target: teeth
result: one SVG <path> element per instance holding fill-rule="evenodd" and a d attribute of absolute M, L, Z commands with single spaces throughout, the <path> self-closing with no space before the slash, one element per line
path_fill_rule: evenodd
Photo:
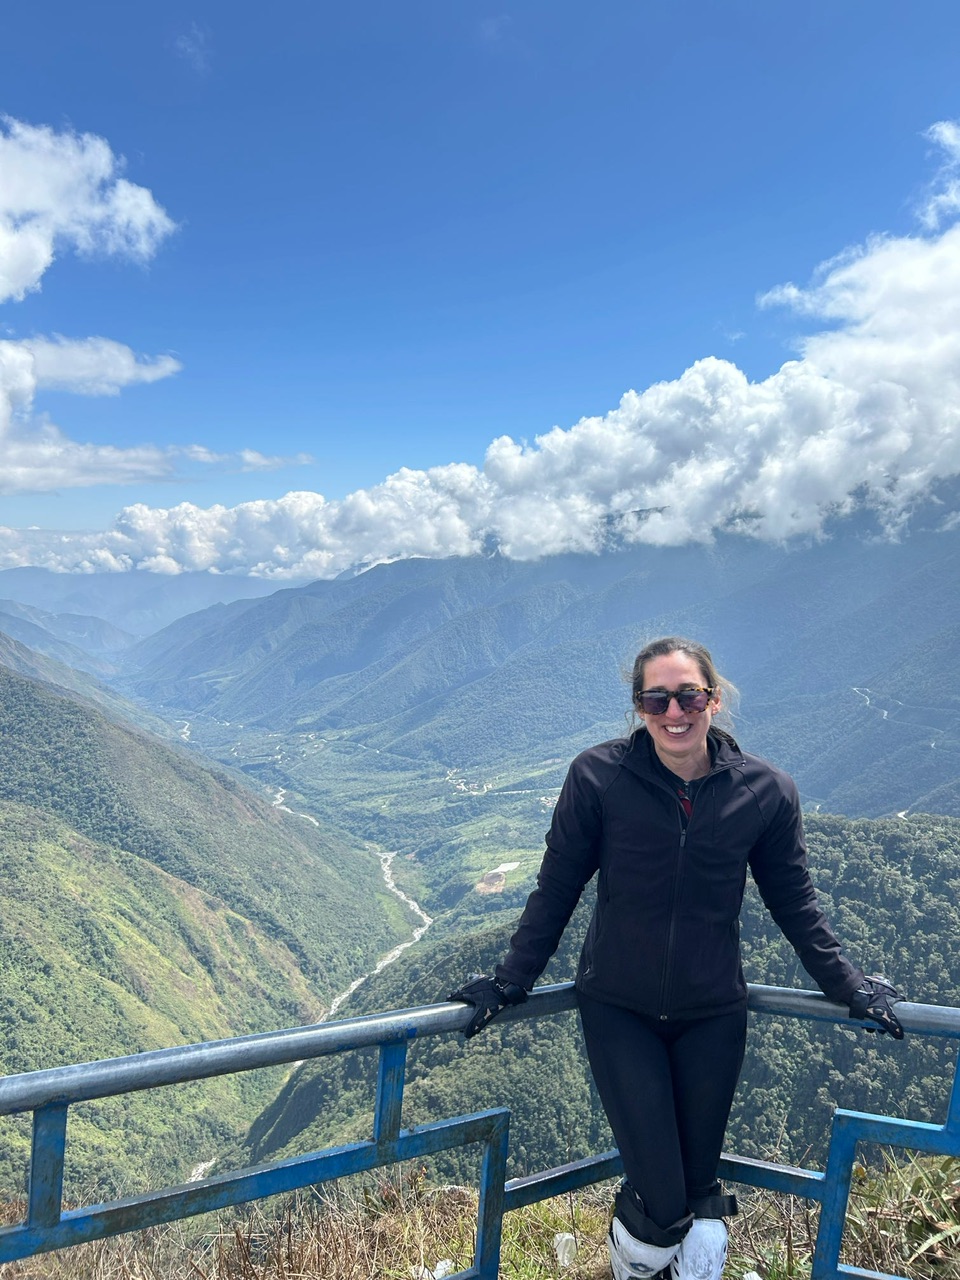
<path fill-rule="evenodd" d="M 677 726 L 665 726 L 666 731 L 670 734 L 675 735 L 679 735 L 688 731 L 690 725 L 681 725 Z"/>

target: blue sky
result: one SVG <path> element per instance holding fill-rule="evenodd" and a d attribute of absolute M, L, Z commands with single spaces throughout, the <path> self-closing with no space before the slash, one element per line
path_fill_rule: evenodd
<path fill-rule="evenodd" d="M 960 8 L 954 3 L 729 3 L 447 3 L 74 5 L 38 2 L 5 13 L 0 88 L 7 152 L 0 151 L 0 280 L 10 280 L 0 310 L 0 391 L 9 402 L 0 422 L 0 563 L 312 574 L 336 572 L 357 560 L 475 550 L 493 538 L 511 554 L 532 555 L 595 544 L 600 517 L 615 517 L 625 538 L 665 542 L 708 537 L 719 527 L 773 538 L 811 533 L 870 493 L 892 523 L 960 458 L 951 404 L 956 364 L 952 345 L 921 378 L 890 376 L 885 346 L 908 308 L 908 344 L 891 363 L 930 348 L 929 333 L 960 328 L 950 307 L 960 116 Z M 46 237 L 53 261 L 24 267 L 25 235 L 31 252 Z M 786 361 L 799 361 L 807 382 L 771 381 Z M 940 441 L 936 457 L 916 458 L 920 430 Z M 850 470 L 847 490 L 833 481 L 838 464 Z"/>

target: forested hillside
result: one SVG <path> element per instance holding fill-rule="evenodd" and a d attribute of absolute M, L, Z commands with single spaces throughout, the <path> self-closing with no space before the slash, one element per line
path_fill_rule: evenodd
<path fill-rule="evenodd" d="M 4 1025 L 0 1067 L 7 1073 L 315 1021 L 334 996 L 409 930 L 405 909 L 385 889 L 374 854 L 272 805 L 225 771 L 203 767 L 193 758 L 129 726 L 121 726 L 66 693 L 0 668 L 0 1004 Z M 194 1161 L 207 1157 L 275 1087 L 259 1075 L 182 1092 L 172 1112 L 168 1095 L 130 1102 L 139 1119 L 120 1144 L 114 1132 L 127 1105 L 117 1103 L 106 1119 L 75 1122 L 73 1179 L 97 1176 L 115 1187 L 142 1176 L 144 1152 L 159 1166 L 182 1175 L 185 1152 L 195 1146 Z M 22 1153 L 26 1139 L 21 1133 L 7 1147 Z M 0 1185 L 6 1185 L 10 1165 L 0 1165 Z"/>
<path fill-rule="evenodd" d="M 36 608 L 0 599 L 0 631 L 38 653 L 51 658 L 65 666 L 100 677 L 108 676 L 116 670 L 109 655 L 133 640 L 101 620 L 58 616 Z M 79 638 L 85 647 L 73 642 Z"/>
<path fill-rule="evenodd" d="M 960 820 L 919 815 L 904 822 L 811 817 L 808 824 L 811 861 L 823 902 L 851 956 L 872 972 L 890 972 L 915 1001 L 956 1005 L 960 997 Z M 943 1120 L 955 1053 L 953 1043 L 910 1039 L 900 1044 L 858 1030 L 757 1016 L 752 1019 L 747 1061 L 728 1136 L 729 1150 L 796 1163 L 822 1158 L 829 1117 L 837 1104 L 917 1118 Z M 469 1044 L 454 1035 L 413 1045 L 403 1122 L 412 1124 L 495 1105 L 511 1107 L 512 1174 L 521 1174 L 612 1146 L 584 1061 L 574 1014 L 562 1014 L 542 1021 L 490 1028 Z M 353 1061 L 329 1060 L 303 1065 L 251 1130 L 245 1154 L 258 1160 L 368 1133 L 373 1094 L 373 1057 L 358 1054 Z M 360 989 L 348 1010 L 357 1013 L 440 1001 L 471 972 L 489 972 L 504 951 L 517 912 L 504 912 L 495 928 L 465 938 L 444 934 Z M 749 981 L 779 985 L 813 987 L 751 888 L 744 915 L 745 970 Z M 583 903 L 542 981 L 572 978 L 590 905 Z M 441 1161 L 440 1173 L 458 1177 L 466 1172 L 460 1156 Z"/>
<path fill-rule="evenodd" d="M 192 757 L 132 729 L 115 725 L 94 711 L 43 686 L 0 672 L 0 797 L 48 811 L 87 837 L 143 857 L 191 886 L 216 895 L 290 948 L 323 993 L 331 994 L 374 957 L 394 935 L 389 919 L 396 919 L 396 902 L 383 890 L 378 863 L 307 822 L 268 803 L 231 774 L 199 765 Z"/>
<path fill-rule="evenodd" d="M 104 684 L 86 669 L 79 669 L 22 642 L 3 630 L 0 621 L 0 668 L 19 676 L 23 676 L 76 696 L 80 700 L 95 707 L 109 717 L 122 723 L 135 724 L 167 739 L 174 738 L 174 727 L 141 705 L 130 701 Z"/>
<path fill-rule="evenodd" d="M 0 806 L 0 971 L 1 1071 L 6 1074 L 187 1043 L 314 1020 L 319 1007 L 318 991 L 289 949 L 217 897 L 190 886 L 145 859 L 114 846 L 94 842 L 37 808 L 1 801 Z M 97 1188 L 115 1191 L 156 1178 L 182 1177 L 230 1138 L 239 1120 L 280 1085 L 281 1073 L 239 1077 L 73 1108 L 71 1112 L 69 1191 L 90 1194 Z M 4 1121 L 0 1160 L 0 1188 L 21 1191 L 30 1138 L 26 1123 Z"/>

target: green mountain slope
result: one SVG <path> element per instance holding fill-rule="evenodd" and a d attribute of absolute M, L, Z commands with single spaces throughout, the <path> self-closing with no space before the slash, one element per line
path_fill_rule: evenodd
<path fill-rule="evenodd" d="M 396 901 L 384 891 L 377 860 L 320 831 L 317 826 L 264 801 L 231 775 L 199 766 L 192 757 L 140 732 L 113 724 L 98 713 L 47 688 L 0 670 L 0 796 L 52 813 L 88 837 L 141 856 L 193 886 L 216 895 L 289 947 L 326 996 L 362 970 L 395 937 Z"/>
<path fill-rule="evenodd" d="M 63 692 L 0 668 L 0 910 L 2 951 L 3 1068 L 7 1073 L 179 1043 L 225 1037 L 315 1020 L 333 997 L 409 931 L 408 911 L 386 890 L 375 853 L 261 799 L 233 774 L 200 766 L 193 757 L 129 726 L 119 725 Z M 199 1142 L 198 1161 L 238 1125 L 276 1084 L 258 1076 L 209 1087 L 208 1100 L 185 1096 L 170 1114 L 169 1098 L 114 1104 L 114 1119 L 80 1130 L 74 1179 L 101 1176 L 115 1186 L 139 1177 L 141 1135 L 157 1138 L 153 1159 L 166 1174 L 183 1175 L 182 1154 Z M 133 1136 L 114 1133 L 127 1106 L 147 1108 Z M 22 1133 L 10 1147 L 22 1150 Z"/>
<path fill-rule="evenodd" d="M 135 724 L 163 737 L 172 738 L 173 731 L 170 725 L 139 704 L 133 703 L 99 681 L 95 676 L 32 647 L 0 629 L 0 668 L 61 690 L 74 696 L 117 721 Z"/>
<path fill-rule="evenodd" d="M 87 839 L 65 824 L 33 808 L 4 801 L 0 803 L 0 975 L 0 1068 L 5 1074 L 229 1036 L 313 1020 L 318 1008 L 317 991 L 291 952 L 216 897 L 188 886 L 141 857 Z M 114 1190 L 154 1177 L 181 1177 L 219 1145 L 280 1082 L 283 1073 L 271 1072 L 78 1107 L 71 1112 L 69 1185 L 73 1192 L 99 1186 Z M 24 1125 L 10 1123 L 0 1158 L 0 1186 L 10 1190 L 20 1182 L 30 1140 Z"/>
<path fill-rule="evenodd" d="M 905 822 L 810 818 L 811 861 L 822 899 L 849 953 L 874 972 L 890 972 L 914 1000 L 955 1005 L 960 997 L 960 821 L 922 815 Z M 903 1043 L 827 1025 L 819 1028 L 790 1019 L 753 1018 L 747 1060 L 728 1136 L 728 1149 L 798 1163 L 823 1156 L 827 1123 L 835 1104 L 942 1122 L 955 1053 L 950 1043 L 909 1038 Z M 527 1172 L 600 1150 L 610 1141 L 583 1059 L 575 1015 L 565 1013 L 537 1023 L 490 1029 L 466 1045 L 454 1035 L 412 1045 L 403 1123 L 412 1124 L 495 1105 L 511 1106 L 512 1173 Z M 373 1094 L 373 1061 L 367 1054 L 349 1060 L 324 1060 L 302 1066 L 250 1130 L 244 1154 L 260 1160 L 368 1133 Z M 518 911 L 504 911 L 495 927 L 468 937 L 443 934 L 359 989 L 346 1012 L 353 1014 L 439 1001 L 470 972 L 489 972 L 504 951 Z M 811 984 L 751 889 L 744 913 L 745 970 L 750 981 L 811 988 Z M 582 903 L 543 981 L 572 978 L 590 903 Z M 438 1167 L 443 1176 L 469 1176 L 470 1161 L 455 1156 Z"/>
<path fill-rule="evenodd" d="M 64 665 L 97 677 L 111 674 L 116 669 L 103 653 L 92 654 L 56 633 L 68 631 L 59 625 L 55 616 L 29 606 L 20 605 L 15 602 L 0 600 L 0 628 L 7 635 L 35 651 L 54 659 Z"/>

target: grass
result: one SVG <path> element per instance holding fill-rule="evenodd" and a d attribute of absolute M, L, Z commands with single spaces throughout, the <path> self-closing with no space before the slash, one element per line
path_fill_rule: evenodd
<path fill-rule="evenodd" d="M 290 1200 L 250 1206 L 246 1213 L 186 1221 L 0 1266 L 0 1280 L 439 1280 L 472 1264 L 475 1245 L 476 1195 L 464 1187 L 430 1187 L 421 1168 L 408 1168 L 366 1183 L 333 1184 Z M 960 1158 L 888 1160 L 876 1171 L 856 1170 L 844 1242 L 843 1263 L 918 1280 L 960 1280 Z M 608 1280 L 605 1240 L 612 1191 L 609 1186 L 551 1200 L 505 1215 L 500 1280 Z M 730 1248 L 725 1277 L 736 1280 L 753 1271 L 764 1280 L 809 1276 L 817 1225 L 817 1207 L 797 1198 L 747 1191 L 740 1195 L 741 1213 L 730 1222 Z M 573 1236 L 577 1256 L 565 1267 L 557 1259 L 556 1242 L 559 1235 Z M 2 1220 L 17 1222 L 24 1206 L 9 1204 Z"/>
<path fill-rule="evenodd" d="M 954 1278 L 960 1275 L 960 1158 L 948 1157 L 922 1160 L 912 1156 L 904 1165 L 896 1165 L 889 1156 L 878 1175 L 858 1168 L 848 1218 L 848 1231 L 864 1261 L 860 1265 L 878 1270 L 892 1271 L 891 1262 L 897 1262 L 905 1274 L 912 1276 Z"/>

